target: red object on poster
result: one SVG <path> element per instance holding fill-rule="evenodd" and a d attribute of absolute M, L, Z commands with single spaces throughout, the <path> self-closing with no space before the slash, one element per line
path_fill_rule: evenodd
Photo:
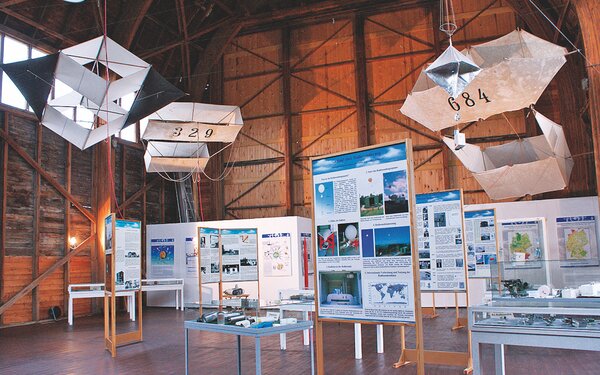
<path fill-rule="evenodd" d="M 308 261 L 307 244 L 307 240 L 305 236 L 303 239 L 303 251 L 304 271 L 304 287 L 307 288 L 309 287 L 308 268 Z"/>

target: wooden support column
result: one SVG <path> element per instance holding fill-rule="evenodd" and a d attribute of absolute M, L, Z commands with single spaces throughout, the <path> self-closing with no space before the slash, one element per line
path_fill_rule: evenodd
<path fill-rule="evenodd" d="M 121 200 L 120 205 L 122 205 L 126 200 L 127 195 L 126 192 L 127 183 L 126 178 L 126 171 L 127 165 L 126 161 L 127 155 L 127 147 L 124 145 L 120 145 L 121 149 L 122 150 L 121 155 L 121 168 L 120 172 L 121 192 Z M 126 207 L 121 207 L 121 213 L 124 220 L 126 217 L 126 213 L 125 211 Z M 116 163 L 116 159 L 115 161 L 112 163 Z M 118 204 L 120 203 L 115 203 Z"/>
<path fill-rule="evenodd" d="M 71 250 L 70 240 L 71 234 L 70 206 L 70 202 L 65 199 L 64 213 L 65 223 L 65 251 L 64 255 L 67 255 Z M 65 187 L 68 192 L 71 193 L 71 171 L 72 149 L 71 142 L 65 142 L 66 146 L 66 154 L 65 177 Z M 70 282 L 70 262 L 67 262 L 64 266 L 64 280 L 63 291 L 64 299 L 63 297 L 64 308 L 66 309 L 68 305 L 68 286 Z"/>
<path fill-rule="evenodd" d="M 291 88 L 290 43 L 291 45 L 290 29 L 286 27 L 281 30 L 282 70 L 283 68 L 282 79 L 283 109 L 284 113 L 284 150 L 286 209 L 286 215 L 290 216 L 294 215 L 294 187 L 293 164 L 293 145 L 292 138 L 293 136 L 291 108 Z"/>
<path fill-rule="evenodd" d="M 7 208 L 6 199 L 8 162 L 8 152 L 9 146 L 4 139 L 3 146 L 3 150 L 2 162 L 3 166 L 2 173 L 2 198 L 1 221 L 1 229 L 0 260 L 0 304 L 5 302 L 3 297 L 5 288 L 4 265 L 6 254 L 6 214 Z M 6 111 L 3 113 L 4 127 L 4 132 L 8 134 L 9 132 L 9 115 Z M 4 316 L 0 314 L 0 325 L 3 325 Z"/>
<path fill-rule="evenodd" d="M 600 20 L 600 2 L 597 0 L 575 0 L 574 2 L 579 21 L 585 52 L 587 57 L 586 66 L 589 83 L 589 108 L 592 132 L 596 181 L 596 195 L 600 186 L 600 30 L 598 26 L 598 20 Z"/>
<path fill-rule="evenodd" d="M 223 70 L 224 64 L 221 56 L 215 70 L 214 68 L 209 77 L 209 102 L 215 104 L 223 104 L 223 99 L 224 85 Z M 219 180 L 217 181 L 212 181 L 211 185 L 213 197 L 211 200 L 212 204 L 212 215 L 205 217 L 205 220 L 211 218 L 215 220 L 225 220 L 224 184 L 224 180 Z M 211 165 L 212 176 L 220 176 L 223 168 L 224 168 L 224 152 L 221 152 L 214 156 L 215 161 Z M 222 147 L 225 145 L 221 144 L 219 145 Z M 230 148 L 227 152 L 231 152 Z"/>
<path fill-rule="evenodd" d="M 160 202 L 160 207 L 161 223 L 165 223 L 165 180 L 161 179 L 160 196 L 159 198 Z"/>
<path fill-rule="evenodd" d="M 373 143 L 370 138 L 369 115 L 369 103 L 367 83 L 366 53 L 364 29 L 365 17 L 361 14 L 357 14 L 353 20 L 354 63 L 355 77 L 356 106 L 358 134 L 358 147 L 364 147 Z"/>
<path fill-rule="evenodd" d="M 111 197 L 111 188 L 109 184 L 109 168 L 113 168 L 108 162 L 108 152 L 112 152 L 111 142 L 99 142 L 95 147 L 95 166 L 94 171 L 96 203 L 96 241 L 95 240 L 97 257 L 96 272 L 97 279 L 92 282 L 104 282 L 105 273 L 104 270 L 105 261 L 104 246 L 104 237 L 105 233 L 104 222 L 105 217 L 111 213 L 113 208 L 113 203 Z"/>
<path fill-rule="evenodd" d="M 40 197 L 41 193 L 41 174 L 34 170 L 33 193 L 33 231 L 34 235 L 33 240 L 32 267 L 32 279 L 36 279 L 39 275 L 40 235 L 40 209 L 41 201 Z M 35 155 L 37 164 L 41 166 L 42 138 L 42 125 L 38 122 L 36 130 L 36 150 Z M 39 288 L 36 287 L 32 292 L 32 321 L 39 321 Z"/>

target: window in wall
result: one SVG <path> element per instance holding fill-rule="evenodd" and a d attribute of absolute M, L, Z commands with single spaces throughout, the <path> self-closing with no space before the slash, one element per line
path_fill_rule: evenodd
<path fill-rule="evenodd" d="M 3 54 L 3 63 L 9 63 L 29 59 L 29 46 L 14 39 L 4 35 L 2 44 Z M 13 106 L 22 109 L 27 109 L 27 102 L 18 89 L 5 73 L 3 73 L 2 82 L 2 88 L 0 97 L 0 101 L 5 104 Z"/>
<path fill-rule="evenodd" d="M 136 143 L 138 141 L 137 136 L 137 129 L 138 123 L 129 126 L 123 129 L 118 133 L 118 137 L 124 140 Z M 132 93 L 127 95 L 126 95 L 120 99 L 119 103 L 122 108 L 128 111 L 130 110 L 136 97 L 136 93 Z"/>

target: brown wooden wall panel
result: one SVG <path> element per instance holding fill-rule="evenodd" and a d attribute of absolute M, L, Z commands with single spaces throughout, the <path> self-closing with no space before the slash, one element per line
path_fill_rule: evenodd
<path fill-rule="evenodd" d="M 278 73 L 274 73 L 255 77 L 246 78 L 224 82 L 224 95 L 226 104 L 242 105 L 248 103 L 242 107 L 244 117 L 248 117 L 259 116 L 269 114 L 280 114 L 283 110 L 283 106 L 281 98 L 281 80 Z"/>
<path fill-rule="evenodd" d="M 34 215 L 34 198 L 33 191 L 34 173 L 32 168 L 13 150 L 9 150 L 7 181 L 7 190 L 6 194 L 7 202 L 6 229 L 6 255 L 15 256 L 31 256 L 33 252 L 34 233 L 33 229 Z M 17 143 L 21 147 L 31 156 L 35 158 L 36 144 L 36 126 L 32 121 L 16 116 L 10 116 L 11 120 L 9 127 L 9 133 Z"/>
<path fill-rule="evenodd" d="M 281 48 L 280 44 L 281 36 L 279 29 L 267 32 L 250 34 L 236 38 L 235 42 L 229 45 L 226 50 L 224 56 L 224 77 L 226 80 L 241 76 L 267 72 L 278 69 L 281 62 Z M 247 53 L 248 49 L 254 53 Z"/>
<path fill-rule="evenodd" d="M 31 256 L 6 256 L 4 259 L 4 295 L 2 296 L 3 302 L 11 297 L 32 281 L 32 260 Z M 32 295 L 30 292 L 7 310 L 2 316 L 4 324 L 11 324 L 27 322 L 32 320 Z"/>
<path fill-rule="evenodd" d="M 49 318 L 48 309 L 54 306 L 59 306 L 62 311 L 66 313 L 68 307 L 64 305 L 64 268 L 60 268 L 54 272 L 39 285 L 38 290 L 39 313 L 40 319 L 45 319 Z M 61 258 L 57 256 L 44 256 L 39 258 L 39 268 L 41 274 Z"/>
<path fill-rule="evenodd" d="M 71 284 L 84 283 L 92 283 L 92 279 L 91 270 L 92 266 L 89 255 L 75 256 L 70 262 L 69 276 Z M 92 301 L 87 299 L 74 299 L 74 315 L 77 316 L 90 314 L 92 311 Z M 99 280 L 96 282 L 103 282 L 103 280 Z"/>
<path fill-rule="evenodd" d="M 307 68 L 319 65 L 353 60 L 353 46 L 352 25 L 349 19 L 340 18 L 330 20 L 327 22 L 314 25 L 298 27 L 291 30 L 290 41 L 290 64 L 295 69 Z"/>

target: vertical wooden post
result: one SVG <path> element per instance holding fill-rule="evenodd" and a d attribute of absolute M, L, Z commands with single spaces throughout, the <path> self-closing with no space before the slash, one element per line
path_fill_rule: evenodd
<path fill-rule="evenodd" d="M 40 221 L 41 189 L 41 177 L 38 172 L 34 171 L 33 192 L 33 233 L 34 231 L 33 240 L 32 269 L 32 280 L 39 276 L 39 258 L 40 250 L 39 246 L 40 238 Z M 39 287 L 36 287 L 32 292 L 32 321 L 39 321 Z M 41 165 L 42 135 L 42 125 L 38 122 L 36 132 L 36 153 L 35 151 L 36 162 Z"/>
<path fill-rule="evenodd" d="M 142 240 L 141 245 L 141 268 L 142 266 L 141 275 L 142 279 L 146 279 L 146 236 L 147 214 L 147 191 L 145 188 L 147 183 L 146 178 L 147 177 L 146 172 L 145 166 L 142 162 L 142 177 L 144 193 L 143 194 L 142 208 L 143 212 L 142 218 L 141 229 Z M 141 290 L 140 293 L 141 296 Z"/>
<path fill-rule="evenodd" d="M 65 255 L 71 251 L 70 239 L 71 235 L 70 208 L 70 202 L 65 198 L 64 214 L 65 222 Z M 70 194 L 71 192 L 71 171 L 72 147 L 70 142 L 65 142 L 66 148 L 65 184 L 65 187 Z M 68 286 L 70 282 L 70 261 L 64 265 L 64 275 L 63 296 L 64 294 L 63 302 L 65 307 L 68 306 Z"/>
<path fill-rule="evenodd" d="M 121 204 L 126 201 L 127 197 L 126 190 L 127 186 L 126 175 L 125 170 L 126 172 L 127 165 L 126 161 L 127 155 L 127 147 L 124 145 L 119 145 L 116 147 L 120 147 L 122 151 L 121 156 L 121 169 L 120 173 L 121 191 Z M 124 206 L 121 210 L 121 214 L 123 219 L 127 218 L 126 217 L 125 208 Z M 116 164 L 116 160 L 114 160 L 113 163 Z M 116 201 L 115 204 L 119 204 Z"/>
<path fill-rule="evenodd" d="M 353 24 L 354 60 L 356 104 L 357 118 L 358 147 L 363 147 L 371 144 L 369 124 L 369 103 L 367 83 L 366 53 L 364 29 L 365 17 L 360 14 L 354 15 Z"/>
<path fill-rule="evenodd" d="M 221 56 L 217 65 L 217 68 L 210 73 L 209 80 L 210 86 L 209 93 L 210 103 L 217 104 L 222 104 L 223 102 L 224 83 L 223 78 L 223 57 Z M 205 216 L 205 220 L 209 220 L 209 218 L 216 220 L 222 220 L 225 218 L 224 195 L 224 180 L 220 179 L 221 180 L 212 182 L 211 186 L 214 199 L 212 199 L 212 216 Z M 220 175 L 224 166 L 224 152 L 221 152 L 216 155 L 213 165 L 215 169 L 214 176 Z M 230 148 L 227 152 L 231 152 Z"/>
<path fill-rule="evenodd" d="M 600 189 L 600 42 L 600 31 L 597 24 L 600 17 L 600 5 L 597 0 L 575 0 L 574 2 L 579 21 L 580 28 L 586 56 L 587 56 L 586 66 L 589 83 L 589 112 L 591 124 L 594 154 L 596 181 L 596 195 Z"/>
<path fill-rule="evenodd" d="M 165 223 L 165 180 L 161 178 L 160 195 L 159 199 L 160 201 L 160 207 L 161 223 Z"/>
<path fill-rule="evenodd" d="M 284 136 L 285 180 L 286 206 L 286 215 L 291 216 L 294 214 L 294 187 L 293 164 L 293 144 L 292 140 L 293 136 L 291 108 L 291 85 L 290 46 L 291 42 L 290 29 L 285 26 L 281 31 L 282 71 L 282 80 L 284 123 Z"/>
<path fill-rule="evenodd" d="M 4 265 L 6 257 L 6 215 L 7 207 L 6 200 L 7 196 L 6 192 L 7 188 L 8 155 L 9 147 L 5 139 L 3 143 L 3 151 L 2 162 L 3 166 L 2 173 L 3 178 L 2 179 L 3 184 L 2 189 L 2 200 L 1 223 L 1 232 L 2 230 L 0 249 L 0 301 L 4 303 L 3 297 L 5 288 Z M 3 116 L 4 122 L 4 130 L 8 135 L 9 131 L 9 116 L 7 112 L 4 112 Z M 4 319 L 4 313 L 0 317 L 0 325 L 3 325 Z"/>

